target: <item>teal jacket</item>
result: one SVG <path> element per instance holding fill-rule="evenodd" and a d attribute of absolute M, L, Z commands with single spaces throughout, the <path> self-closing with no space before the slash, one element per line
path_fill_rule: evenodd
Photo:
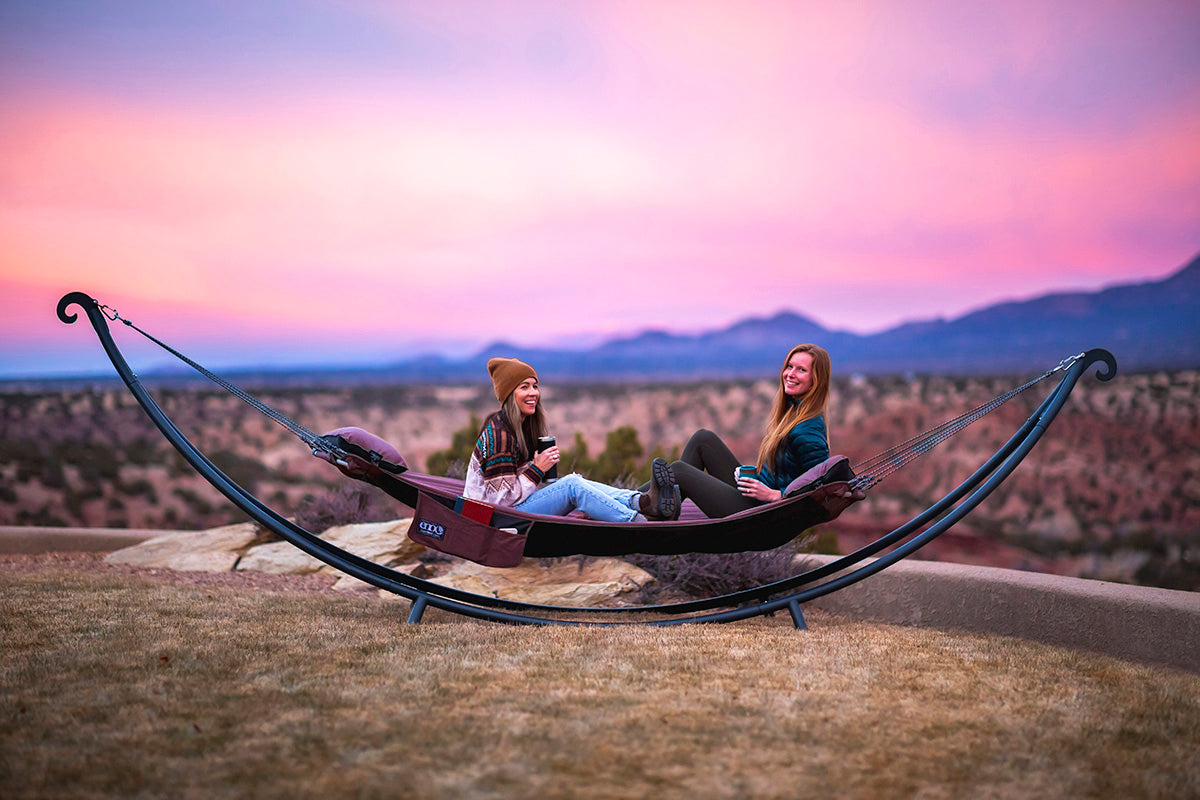
<path fill-rule="evenodd" d="M 819 415 L 808 420 L 798 423 L 789 433 L 779 450 L 773 470 L 765 467 L 759 471 L 758 480 L 773 489 L 783 490 L 794 480 L 809 469 L 828 459 L 830 454 L 824 416 Z"/>

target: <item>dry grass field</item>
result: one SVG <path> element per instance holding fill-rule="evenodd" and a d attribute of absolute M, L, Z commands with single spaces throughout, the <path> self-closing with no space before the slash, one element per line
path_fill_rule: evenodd
<path fill-rule="evenodd" d="M 408 603 L 293 589 L 176 585 L 169 575 L 64 568 L 53 561 L 16 570 L 0 562 L 0 794 L 7 798 L 266 797 L 543 798 L 793 798 L 819 793 L 839 797 L 1200 798 L 1200 677 L 1016 640 L 860 623 L 813 612 L 808 632 L 794 631 L 788 620 L 675 628 L 526 628 L 469 623 L 430 612 L 420 626 L 403 625 Z"/>

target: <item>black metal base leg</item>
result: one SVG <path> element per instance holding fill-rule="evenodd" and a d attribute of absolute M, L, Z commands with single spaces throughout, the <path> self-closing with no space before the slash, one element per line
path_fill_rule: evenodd
<path fill-rule="evenodd" d="M 427 604 L 427 600 L 423 595 L 413 600 L 412 606 L 407 621 L 408 624 L 416 624 L 420 622 Z"/>
<path fill-rule="evenodd" d="M 791 616 L 796 629 L 806 630 L 807 626 L 800 604 L 796 599 L 792 599 L 788 605 Z"/>

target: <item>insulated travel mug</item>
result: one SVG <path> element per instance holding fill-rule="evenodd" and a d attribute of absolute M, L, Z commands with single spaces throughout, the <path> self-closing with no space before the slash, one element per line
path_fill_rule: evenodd
<path fill-rule="evenodd" d="M 539 438 L 537 448 L 537 452 L 541 452 L 555 445 L 556 441 L 555 436 L 544 436 Z M 547 481 L 552 481 L 556 480 L 558 476 L 557 469 L 557 464 L 553 464 L 546 472 L 545 477 Z"/>

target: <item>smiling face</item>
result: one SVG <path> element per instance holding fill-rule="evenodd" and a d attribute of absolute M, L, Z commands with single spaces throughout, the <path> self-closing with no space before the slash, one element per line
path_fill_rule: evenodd
<path fill-rule="evenodd" d="M 792 398 L 802 397 L 812 386 L 812 369 L 813 355 L 808 352 L 797 352 L 790 358 L 781 371 L 781 384 L 784 394 Z"/>
<path fill-rule="evenodd" d="M 513 392 L 513 399 L 522 416 L 529 416 L 535 413 L 540 397 L 540 391 L 537 380 L 533 378 L 527 378 L 519 384 Z"/>

